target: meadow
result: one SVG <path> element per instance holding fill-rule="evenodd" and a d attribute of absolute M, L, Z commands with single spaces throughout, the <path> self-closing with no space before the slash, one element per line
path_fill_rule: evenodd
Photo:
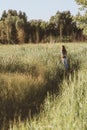
<path fill-rule="evenodd" d="M 66 43 L 65 45 L 68 52 L 69 68 L 68 72 L 66 72 L 62 63 L 61 62 L 60 56 L 61 44 L 41 44 L 15 45 L 6 45 L 0 46 L 0 120 L 1 128 L 5 130 L 7 129 L 12 130 L 69 130 L 87 130 L 87 93 L 87 44 L 83 43 L 75 44 L 77 43 Z M 9 124 L 9 128 L 8 125 L 6 125 Z"/>

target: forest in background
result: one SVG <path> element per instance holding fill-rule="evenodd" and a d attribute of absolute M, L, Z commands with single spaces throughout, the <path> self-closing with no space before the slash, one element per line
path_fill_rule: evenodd
<path fill-rule="evenodd" d="M 65 11 L 61 12 L 57 11 L 57 12 L 53 17 L 52 15 L 49 21 L 44 21 L 40 19 L 38 20 L 31 20 L 29 21 L 28 22 L 26 13 L 21 11 L 17 12 L 16 10 L 9 9 L 8 11 L 4 10 L 0 19 L 0 43 L 5 44 L 10 44 L 35 43 L 49 43 L 66 42 L 74 42 L 85 41 L 87 40 L 85 35 L 83 33 L 83 29 L 82 29 L 77 26 L 78 24 L 78 23 L 75 17 L 71 15 L 70 11 Z"/>
<path fill-rule="evenodd" d="M 9 9 L 8 11 L 4 10 L 0 19 L 0 43 L 5 44 L 10 44 L 35 43 L 49 43 L 68 42 L 83 42 L 87 41 L 87 5 L 87 1 L 85 0 L 75 0 L 79 7 L 79 11 L 76 16 L 71 15 L 71 12 L 69 11 L 61 11 L 63 12 L 57 11 L 55 15 L 50 17 L 49 21 L 43 21 L 42 19 L 34 20 L 28 20 L 27 17 L 26 13 L 21 11 L 17 12 L 16 10 Z M 85 12 L 83 13 L 80 12 Z"/>

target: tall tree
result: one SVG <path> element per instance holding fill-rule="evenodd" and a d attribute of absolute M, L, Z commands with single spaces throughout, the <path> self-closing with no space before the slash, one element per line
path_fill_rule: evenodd
<path fill-rule="evenodd" d="M 47 40 L 47 29 L 48 23 L 44 21 L 42 21 L 40 25 L 42 31 L 40 32 L 42 32 L 41 39 L 42 42 L 46 42 Z"/>
<path fill-rule="evenodd" d="M 78 5 L 82 6 L 83 8 L 87 8 L 87 0 L 74 0 L 76 1 Z"/>
<path fill-rule="evenodd" d="M 1 20 L 5 20 L 5 19 L 7 16 L 6 10 L 5 9 L 2 13 L 2 15 Z"/>
<path fill-rule="evenodd" d="M 19 43 L 24 43 L 25 41 L 25 35 L 24 24 L 24 20 L 21 18 L 22 19 L 18 18 L 18 20 L 16 22 L 16 26 L 18 38 Z"/>
<path fill-rule="evenodd" d="M 41 20 L 35 20 L 35 29 L 36 27 L 35 31 L 36 30 L 35 34 L 36 38 L 36 40 L 35 40 L 37 44 L 40 40 L 40 28 Z"/>
<path fill-rule="evenodd" d="M 3 44 L 6 39 L 6 36 L 5 33 L 6 35 L 5 30 L 6 29 L 4 20 L 1 20 L 0 23 L 0 40 Z"/>
<path fill-rule="evenodd" d="M 8 43 L 11 43 L 12 39 L 11 38 L 11 34 L 13 22 L 13 17 L 9 14 L 7 18 L 5 19 L 6 29 L 7 35 L 7 39 Z"/>
<path fill-rule="evenodd" d="M 85 12 L 83 14 L 79 13 L 77 15 L 75 18 L 75 19 L 77 22 L 77 26 L 82 29 L 83 29 L 83 34 L 86 35 L 87 35 L 87 0 L 74 0 L 76 1 L 79 6 L 80 4 L 80 11 L 83 10 Z"/>
<path fill-rule="evenodd" d="M 72 23 L 73 19 L 72 21 L 72 15 L 71 17 L 70 11 L 66 11 L 60 12 L 58 11 L 55 16 L 52 16 L 50 20 L 51 23 L 55 23 L 56 25 L 56 29 L 57 27 L 59 34 L 58 32 L 59 36 L 59 40 L 62 41 L 64 36 L 68 37 L 69 36 L 71 35 Z"/>

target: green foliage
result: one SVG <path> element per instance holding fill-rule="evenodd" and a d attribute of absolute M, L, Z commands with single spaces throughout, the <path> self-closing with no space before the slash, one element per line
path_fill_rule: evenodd
<path fill-rule="evenodd" d="M 60 12 L 58 11 L 55 16 L 52 16 L 50 20 L 50 22 L 55 23 L 57 30 L 58 28 L 60 39 L 61 42 L 63 38 L 63 35 L 67 36 L 67 35 L 71 36 L 70 35 L 72 32 L 72 27 L 69 31 L 69 29 L 72 25 L 72 19 L 71 15 L 69 11 Z"/>
<path fill-rule="evenodd" d="M 80 10 L 81 12 L 81 10 L 84 11 L 83 15 L 79 13 L 76 17 L 77 25 L 77 26 L 83 30 L 83 34 L 86 35 L 87 35 L 87 1 L 85 0 L 76 0 L 77 4 L 79 4 L 81 6 Z"/>
<path fill-rule="evenodd" d="M 22 42 L 25 42 L 24 36 L 25 38 L 25 32 L 24 34 L 25 30 L 24 27 L 25 27 L 27 23 L 25 22 L 27 22 L 26 15 L 25 13 L 21 13 L 21 15 L 18 14 L 16 10 L 8 10 L 8 12 L 4 11 L 2 14 L 0 25 L 1 26 L 0 30 L 1 32 L 1 36 L 0 40 L 4 43 L 11 43 L 11 44 L 19 42 L 18 41 L 17 33 L 18 35 L 19 33 L 17 32 L 21 32 L 19 31 L 20 27 L 23 31 L 22 30 L 23 34 L 22 32 L 21 37 L 24 37 L 20 39 L 22 39 Z M 3 31 L 2 29 L 3 27 Z"/>
<path fill-rule="evenodd" d="M 75 0 L 77 3 L 78 4 L 84 7 L 85 8 L 87 8 L 87 1 L 85 0 Z"/>
<path fill-rule="evenodd" d="M 70 11 L 66 11 L 60 12 L 59 11 L 53 16 L 52 16 L 48 22 L 41 20 L 33 20 L 27 21 L 27 17 L 25 13 L 21 11 L 17 12 L 16 10 L 13 10 L 11 9 L 6 12 L 6 10 L 3 11 L 2 14 L 0 21 L 0 42 L 4 44 L 8 43 L 12 44 L 23 43 L 41 43 L 53 43 L 66 41 L 67 43 L 67 37 L 72 40 L 69 40 L 69 42 L 76 40 L 84 40 L 83 39 L 82 30 L 80 30 L 77 32 L 78 29 L 77 26 L 73 26 L 77 24 L 76 23 L 72 18 Z M 78 39 L 77 38 L 78 35 Z"/>

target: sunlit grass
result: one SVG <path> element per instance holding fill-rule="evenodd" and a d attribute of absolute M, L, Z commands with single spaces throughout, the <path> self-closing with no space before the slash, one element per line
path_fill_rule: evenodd
<path fill-rule="evenodd" d="M 26 122 L 19 121 L 18 123 L 16 122 L 15 121 L 12 130 L 86 130 L 87 128 L 87 72 L 79 71 L 78 74 L 74 74 L 73 80 L 71 80 L 71 76 L 70 76 L 68 81 L 66 80 L 63 81 L 62 88 L 62 92 L 60 95 L 56 96 L 52 96 L 48 94 L 46 99 L 44 103 L 44 110 L 39 114 L 40 115 L 35 117 L 31 120 L 27 120 Z M 10 128 L 11 130 L 11 126 L 10 124 Z"/>
<path fill-rule="evenodd" d="M 28 130 L 32 129 L 36 130 L 56 130 L 60 129 L 67 130 L 74 130 L 74 127 L 70 128 L 74 121 L 74 117 L 77 123 L 73 124 L 75 125 L 75 130 L 79 130 L 76 128 L 82 128 L 82 124 L 78 127 L 79 122 L 79 118 L 75 118 L 74 114 L 78 112 L 79 111 L 75 111 L 75 109 L 80 108 L 75 104 L 80 104 L 76 102 L 77 98 L 81 98 L 82 96 L 80 93 L 83 92 L 82 88 L 84 87 L 80 88 L 79 84 L 84 84 L 84 78 L 86 81 L 87 75 L 86 71 L 87 69 L 87 45 L 85 44 L 73 44 L 67 43 L 65 45 L 68 52 L 69 68 L 69 70 L 67 78 L 66 77 L 64 66 L 62 65 L 60 57 L 61 44 L 52 44 L 22 45 L 10 45 L 0 46 L 0 119 L 3 120 L 9 119 L 11 120 L 15 119 L 14 125 L 12 130 Z M 44 103 L 44 108 L 43 112 L 41 109 L 41 112 L 40 117 L 34 117 L 34 119 L 21 122 L 21 118 L 30 118 L 31 114 L 29 116 L 29 112 L 31 113 L 38 110 L 44 101 L 47 92 L 51 93 L 55 92 L 53 91 L 56 90 L 56 95 L 58 92 L 58 96 L 55 95 L 50 98 L 50 93 Z M 16 119 L 20 117 L 20 123 L 19 121 L 17 125 Z M 86 105 L 82 105 L 85 106 L 85 111 L 86 113 Z M 85 86 L 84 90 L 85 92 L 86 90 L 86 86 Z M 84 97 L 83 97 L 83 102 L 87 102 L 85 101 L 87 100 L 84 101 Z M 79 73 L 76 72 L 80 69 Z M 80 90 L 82 91 L 78 91 L 78 87 Z M 84 124 L 84 128 L 87 126 L 85 125 Z M 85 113 L 81 110 L 82 112 L 80 113 Z M 85 129 L 81 129 L 82 130 L 87 130 Z M 63 85 L 61 85 L 62 83 L 63 81 Z M 75 97 L 76 95 L 77 93 L 77 97 Z M 12 125 L 12 123 L 9 124 Z M 71 108 L 72 105 L 72 110 Z"/>

